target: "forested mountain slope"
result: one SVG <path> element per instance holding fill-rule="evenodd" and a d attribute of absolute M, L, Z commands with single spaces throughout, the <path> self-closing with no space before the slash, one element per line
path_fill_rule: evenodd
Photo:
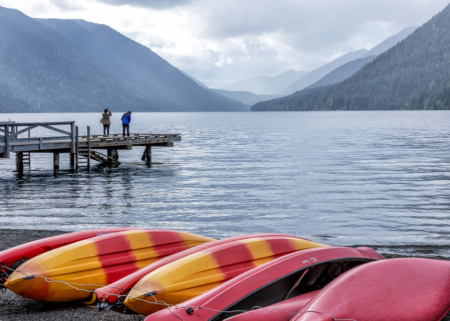
<path fill-rule="evenodd" d="M 395 46 L 379 56 L 372 62 L 364 66 L 360 71 L 350 78 L 336 85 L 297 92 L 292 95 L 269 101 L 258 103 L 251 108 L 256 111 L 273 110 L 370 110 L 393 109 L 450 109 L 450 6 L 447 6 L 444 10 Z"/>
<path fill-rule="evenodd" d="M 180 69 L 179 69 L 183 74 L 195 82 L 195 83 L 204 88 L 208 88 L 209 90 L 209 87 L 205 85 L 205 84 L 201 82 L 197 79 L 192 76 L 186 72 Z"/>
<path fill-rule="evenodd" d="M 76 20 L 41 20 L 33 19 L 16 10 L 0 8 L 0 112 L 38 112 L 99 111 L 107 107 L 113 110 L 154 111 L 223 111 L 248 110 L 248 106 L 219 95 L 198 85 L 149 49 L 127 38 L 109 27 Z"/>
<path fill-rule="evenodd" d="M 146 47 L 135 42 L 107 26 L 79 20 L 39 19 L 41 23 L 50 27 L 59 32 L 76 45 L 99 64 L 128 86 L 136 90 L 152 104 L 153 109 L 161 111 L 213 111 L 246 110 L 245 106 L 218 95 L 200 86 L 177 69 Z"/>
<path fill-rule="evenodd" d="M 16 10 L 0 8 L 0 112 L 21 112 L 90 111 L 97 110 L 98 105 L 121 106 L 125 109 L 135 106 L 145 106 L 146 102 L 140 95 L 131 88 L 124 86 L 110 74 L 100 67 L 80 50 L 76 50 L 71 43 L 60 34 L 44 26 Z"/>

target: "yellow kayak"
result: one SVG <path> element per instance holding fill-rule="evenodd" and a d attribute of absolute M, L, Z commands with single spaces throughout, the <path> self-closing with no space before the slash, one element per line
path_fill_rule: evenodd
<path fill-rule="evenodd" d="M 61 302 L 84 300 L 90 297 L 93 290 L 107 285 L 164 257 L 213 240 L 213 239 L 193 234 L 168 230 L 131 230 L 97 237 L 77 242 L 39 255 L 27 261 L 18 267 L 7 280 L 5 287 L 19 295 L 35 300 Z"/>
<path fill-rule="evenodd" d="M 253 268 L 286 254 L 306 249 L 327 246 L 307 240 L 286 236 L 271 236 L 241 240 L 213 247 L 190 255 L 161 267 L 141 279 L 129 293 L 124 303 L 130 309 L 141 314 L 148 315 L 167 307 L 163 305 L 151 304 L 156 300 L 175 305 L 185 301 L 212 289 L 224 282 L 237 276 Z"/>

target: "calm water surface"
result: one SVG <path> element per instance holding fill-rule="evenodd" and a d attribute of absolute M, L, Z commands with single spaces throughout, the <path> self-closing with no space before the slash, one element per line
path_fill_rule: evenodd
<path fill-rule="evenodd" d="M 131 132 L 150 133 L 182 133 L 182 141 L 173 148 L 153 148 L 153 164 L 149 167 L 139 160 L 144 148 L 135 148 L 131 151 L 119 151 L 122 166 L 111 171 L 96 165 L 91 172 L 70 173 L 64 171 L 57 177 L 52 176 L 52 154 L 32 155 L 32 171 L 20 177 L 15 171 L 15 159 L 0 159 L 0 226 L 4 228 L 72 230 L 113 226 L 130 226 L 177 229 L 219 238 L 246 233 L 269 232 L 288 233 L 335 245 L 351 245 L 360 244 L 389 246 L 410 245 L 440 245 L 439 251 L 450 251 L 450 112 L 442 111 L 385 111 L 377 112 L 223 113 L 136 113 L 132 115 Z M 31 121 L 58 121 L 75 120 L 83 133 L 89 124 L 93 133 L 101 133 L 100 114 L 0 114 L 0 120 Z M 121 131 L 120 114 L 113 114 L 112 134 Z M 62 168 L 68 169 L 68 158 L 65 154 L 62 158 Z"/>

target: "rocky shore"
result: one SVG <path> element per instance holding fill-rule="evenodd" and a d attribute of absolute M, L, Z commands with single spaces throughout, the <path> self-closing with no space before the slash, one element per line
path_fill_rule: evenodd
<path fill-rule="evenodd" d="M 96 309 L 73 303 L 59 303 L 41 302 L 27 299 L 17 295 L 7 290 L 6 293 L 0 293 L 0 321 L 13 320 L 47 320 L 51 321 L 68 320 L 84 320 L 82 321 L 106 320 L 117 321 L 122 320 L 137 321 L 144 320 L 145 317 L 140 315 L 124 315 L 110 311 L 102 311 L 100 312 Z M 33 230 L 0 230 L 0 251 L 28 242 L 43 238 L 62 234 L 67 232 L 61 231 Z M 387 258 L 395 258 L 409 256 L 421 257 L 437 259 L 450 259 L 444 256 L 439 255 L 441 248 L 425 247 L 415 247 L 415 249 L 405 246 L 399 246 L 395 247 L 372 247 Z M 443 321 L 450 321 L 450 313 L 442 320 Z M 386 249 L 389 253 L 385 253 Z"/>

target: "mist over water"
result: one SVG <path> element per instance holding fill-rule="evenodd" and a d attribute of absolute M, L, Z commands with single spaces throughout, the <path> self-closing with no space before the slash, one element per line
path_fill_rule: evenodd
<path fill-rule="evenodd" d="M 218 238 L 247 233 L 272 232 L 291 234 L 334 245 L 440 245 L 442 249 L 450 248 L 450 111 L 377 111 L 373 112 L 296 112 L 274 113 L 133 113 L 130 131 L 142 133 L 182 133 L 182 141 L 171 148 L 152 148 L 152 164 L 149 168 L 140 159 L 144 147 L 137 147 L 130 151 L 119 151 L 121 166 L 112 170 L 96 166 L 89 172 L 69 173 L 68 155 L 62 155 L 61 174 L 53 177 L 51 154 L 31 154 L 32 171 L 20 176 L 16 173 L 14 156 L 10 159 L 0 159 L 0 224 L 1 228 L 73 230 L 113 226 L 128 226 L 176 229 Z M 100 114 L 1 114 L 0 120 L 29 121 L 59 121 L 76 120 L 82 134 L 90 124 L 92 134 L 101 134 Z M 113 113 L 111 133 L 121 133 L 120 114 Z"/>

